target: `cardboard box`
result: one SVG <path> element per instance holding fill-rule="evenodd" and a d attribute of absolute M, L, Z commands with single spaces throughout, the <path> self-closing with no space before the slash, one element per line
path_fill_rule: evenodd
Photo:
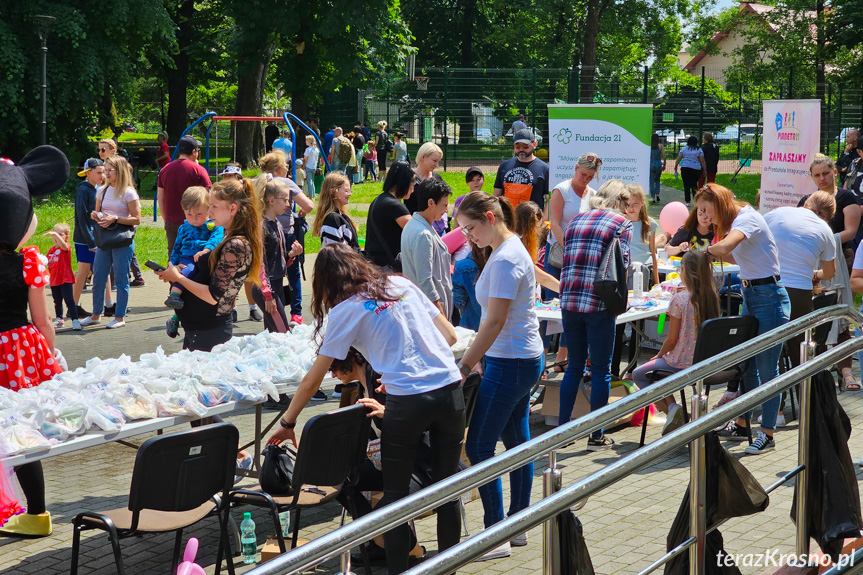
<path fill-rule="evenodd" d="M 541 413 L 545 418 L 546 425 L 557 426 L 559 418 L 560 394 L 560 380 L 551 380 L 546 383 L 542 406 Z M 580 389 L 577 395 L 571 418 L 574 420 L 590 413 L 590 403 Z M 622 386 L 612 387 L 610 391 L 609 404 L 627 396 L 626 388 Z M 608 427 L 611 428 L 621 424 L 628 424 L 631 417 L 631 413 Z"/>
<path fill-rule="evenodd" d="M 268 536 L 268 537 L 261 550 L 260 555 L 260 563 L 266 562 L 280 555 L 281 554 L 277 536 Z M 285 541 L 286 545 L 289 551 L 291 548 L 291 539 L 286 536 Z M 308 540 L 298 539 L 298 547 L 308 543 Z"/>

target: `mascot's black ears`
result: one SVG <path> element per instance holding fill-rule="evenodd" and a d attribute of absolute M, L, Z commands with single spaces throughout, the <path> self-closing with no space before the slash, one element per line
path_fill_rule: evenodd
<path fill-rule="evenodd" d="M 70 165 L 65 155 L 57 148 L 45 145 L 37 147 L 27 154 L 17 165 L 0 157 L 0 244 L 16 248 L 28 230 L 33 216 L 32 196 L 43 196 L 59 190 L 70 176 Z"/>

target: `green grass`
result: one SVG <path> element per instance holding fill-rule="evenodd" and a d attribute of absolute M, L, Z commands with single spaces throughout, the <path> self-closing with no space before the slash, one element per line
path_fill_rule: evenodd
<path fill-rule="evenodd" d="M 736 184 L 731 182 L 733 174 L 725 174 L 721 173 L 717 175 L 716 183 L 725 187 L 732 191 L 736 197 L 755 206 L 755 197 L 760 187 L 760 174 L 737 174 Z M 682 179 L 675 179 L 673 174 L 663 173 L 660 183 L 679 190 L 683 190 L 683 184 Z"/>

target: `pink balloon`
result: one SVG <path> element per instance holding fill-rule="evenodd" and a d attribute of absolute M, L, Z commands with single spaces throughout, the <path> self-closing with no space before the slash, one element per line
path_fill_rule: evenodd
<path fill-rule="evenodd" d="M 689 215 L 689 210 L 684 203 L 677 201 L 670 203 L 663 207 L 659 217 L 660 227 L 668 234 L 674 234 L 682 226 Z"/>

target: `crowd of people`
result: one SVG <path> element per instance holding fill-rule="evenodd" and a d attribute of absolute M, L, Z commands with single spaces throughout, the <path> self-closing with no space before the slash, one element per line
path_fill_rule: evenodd
<path fill-rule="evenodd" d="M 616 240 L 629 270 L 644 266 L 645 288 L 661 280 L 653 262 L 659 248 L 681 257 L 681 289 L 668 304 L 669 327 L 662 348 L 631 374 L 639 387 L 651 385 L 654 370 L 679 371 L 691 365 L 700 324 L 721 314 L 712 261 L 735 262 L 740 268 L 743 314 L 756 316 L 762 334 L 812 310 L 812 293 L 819 285 L 836 289 L 845 303 L 863 290 L 863 252 L 858 248 L 861 210 L 853 190 L 839 188 L 834 161 L 820 155 L 811 163 L 812 188 L 797 207 L 780 208 L 764 216 L 716 182 L 711 137 L 689 140 L 674 164 L 682 167 L 686 202 L 696 204 L 682 227 L 667 236 L 648 215 L 648 198 L 640 186 L 611 179 L 596 187 L 603 161 L 596 153 L 581 154 L 568 181 L 550 182 L 549 165 L 535 155 L 536 139 L 526 125 L 513 132 L 513 156 L 498 166 L 491 195 L 482 191 L 486 177 L 478 167 L 465 171 L 468 192 L 449 206 L 454 192 L 436 171 L 444 153 L 433 141 L 420 145 L 411 164 L 403 136 L 380 121 L 374 135 L 360 122 L 347 134 L 335 125 L 317 148 L 318 134 L 309 136 L 301 159 L 286 136 L 266 127 L 268 153 L 259 159 L 260 175 L 250 180 L 236 163 L 227 165 L 215 184 L 197 161 L 200 142 L 190 135 L 179 139 L 176 159 L 161 167 L 157 185 L 168 249 L 168 266 L 155 272 L 166 284 L 167 334 L 176 338 L 182 329 L 184 349 L 207 351 L 232 337 L 238 295 L 245 290 L 252 316 L 273 332 L 284 332 L 303 322 L 299 264 L 308 217 L 316 210 L 310 231 L 322 239 L 312 278 L 311 312 L 320 346 L 318 356 L 291 399 L 282 401 L 283 416 L 269 443 L 296 442 L 297 417 L 310 400 L 327 399 L 319 387 L 326 374 L 362 374 L 363 402 L 380 423 L 382 505 L 397 501 L 414 489 L 418 458 L 426 457 L 427 484 L 458 472 L 462 447 L 472 465 L 493 457 L 499 440 L 507 450 L 529 440 L 530 391 L 550 371 L 562 372 L 558 423 L 569 422 L 579 389 L 588 386 L 591 411 L 605 407 L 620 361 L 624 333 L 594 283 L 602 257 Z M 108 329 L 123 328 L 135 274 L 134 230 L 141 222 L 141 207 L 128 164 L 111 139 L 99 143 L 100 157 L 85 161 L 76 198 L 74 228 L 60 223 L 49 232 L 53 245 L 48 254 L 50 276 L 26 273 L 35 254 L 22 248 L 36 228 L 29 195 L 0 241 L 3 286 L 2 350 L 17 355 L 19 347 L 5 336 L 13 332 L 31 342 L 36 356 L 0 369 L 0 385 L 13 389 L 34 385 L 57 372 L 53 328 L 62 326 L 64 302 L 75 330 L 101 323 L 103 315 L 114 315 Z M 532 463 L 511 473 L 509 506 L 506 514 L 500 479 L 479 488 L 487 528 L 528 506 L 534 473 Z M 18 468 L 29 511 L 5 529 L 31 530 L 45 513 L 40 467 Z M 383 548 L 390 574 L 406 571 L 416 540 L 408 525 L 385 534 Z M 364 245 L 348 209 L 352 186 L 366 179 L 381 179 L 382 191 L 369 205 Z M 545 365 L 549 340 L 536 315 L 536 300 L 559 299 L 563 329 L 555 359 Z M 760 430 L 745 453 L 756 455 L 774 449 L 781 397 L 774 397 L 761 407 Z M 744 375 L 743 388 L 749 391 L 778 376 L 781 344 L 754 357 Z M 461 519 L 455 501 L 437 509 L 439 550 L 458 543 Z M 476 330 L 476 338 L 459 361 L 449 349 L 456 340 L 453 324 Z M 473 373 L 482 377 L 469 429 L 462 383 Z M 668 415 L 664 433 L 683 424 L 682 411 L 670 396 L 657 406 Z M 732 441 L 750 437 L 747 418 L 729 422 L 719 435 Z M 586 440 L 590 452 L 613 448 L 614 440 L 599 429 Z M 525 533 L 487 554 L 484 559 L 503 557 L 528 540 Z M 92 312 L 83 311 L 79 297 L 92 270 Z M 857 390 L 849 360 L 840 364 L 843 390 Z M 53 326 L 40 288 L 50 285 L 57 313 Z M 332 167 L 317 191 L 314 182 L 324 153 Z M 32 174 L 41 161 L 60 161 L 41 149 L 25 168 Z M 106 231 L 131 230 L 130 241 L 110 243 Z M 657 143 L 651 154 L 651 173 L 666 157 Z M 832 342 L 850 338 L 847 325 L 836 325 Z M 851 161 L 845 184 L 853 189 L 857 164 Z M 733 401 L 740 392 L 729 388 L 720 402 Z M 79 263 L 77 273 L 71 270 L 72 243 Z M 659 202 L 659 189 L 651 184 L 649 198 Z"/>

